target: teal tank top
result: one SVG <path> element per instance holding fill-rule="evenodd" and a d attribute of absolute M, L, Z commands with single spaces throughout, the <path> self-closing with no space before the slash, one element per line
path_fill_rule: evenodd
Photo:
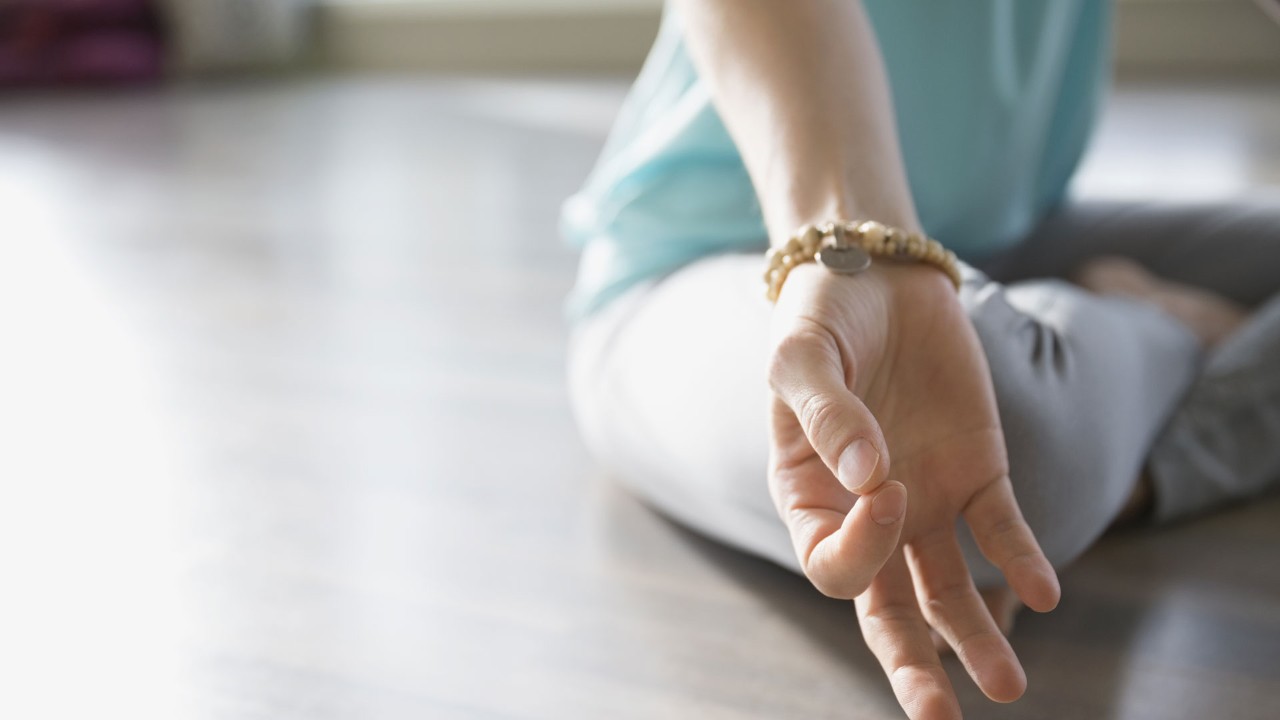
<path fill-rule="evenodd" d="M 1063 195 L 1086 144 L 1109 73 L 1110 0 L 863 0 L 876 32 L 889 75 L 904 160 L 913 197 L 925 230 L 972 263 L 1016 243 Z M 765 248 L 768 242 L 759 206 L 746 169 L 686 51 L 678 14 L 667 6 L 657 39 L 623 106 L 598 161 L 581 190 L 566 201 L 560 217 L 565 240 L 583 249 L 577 281 L 568 303 L 569 316 L 579 318 L 599 308 L 639 281 L 663 275 L 709 254 Z"/>

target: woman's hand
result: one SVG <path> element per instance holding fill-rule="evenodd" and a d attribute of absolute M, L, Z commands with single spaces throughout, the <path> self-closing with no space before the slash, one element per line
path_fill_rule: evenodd
<path fill-rule="evenodd" d="M 1057 579 L 1022 518 L 1007 478 L 1007 458 L 985 356 L 946 276 L 933 268 L 880 262 L 856 278 L 836 276 L 810 263 L 793 270 L 778 299 L 771 384 L 774 390 L 770 488 L 807 575 L 825 594 L 856 599 L 864 637 L 883 663 L 903 706 L 913 718 L 959 717 L 957 703 L 932 645 L 926 621 L 949 641 L 988 697 L 1009 701 L 1021 695 L 1026 682 L 1016 658 L 974 589 L 955 536 L 957 519 L 964 516 L 985 554 L 1003 570 L 1013 589 L 1032 609 L 1049 610 L 1058 600 Z M 674 4 L 690 54 L 750 174 L 770 238 L 784 238 L 798 226 L 838 218 L 871 219 L 916 232 L 920 228 L 898 142 L 889 82 L 869 15 L 861 2 L 680 0 Z"/>
<path fill-rule="evenodd" d="M 1031 609 L 1044 612 L 1056 606 L 1060 592 L 1056 576 L 1021 515 L 1008 476 L 1007 455 L 987 363 L 975 333 L 946 276 L 932 267 L 877 261 L 870 270 L 853 277 L 837 276 L 812 263 L 797 267 L 785 283 L 774 314 L 770 490 L 807 576 L 825 595 L 854 598 L 864 638 L 881 663 L 901 704 L 912 719 L 960 718 L 958 703 L 929 636 L 930 625 L 946 639 L 985 695 L 1006 703 L 1022 695 L 1027 681 L 1018 660 L 977 593 L 956 538 L 957 519 L 963 515 L 985 556 L 1003 572 L 1010 586 Z"/>

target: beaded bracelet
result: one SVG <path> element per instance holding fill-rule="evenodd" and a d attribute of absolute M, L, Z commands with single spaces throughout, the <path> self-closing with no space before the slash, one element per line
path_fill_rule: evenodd
<path fill-rule="evenodd" d="M 873 221 L 841 221 L 826 223 L 820 226 L 804 225 L 782 247 L 771 249 L 767 254 L 767 267 L 764 274 L 767 300 L 775 303 L 783 284 L 791 269 L 800 264 L 814 260 L 836 274 L 854 275 L 870 267 L 873 255 L 893 259 L 922 261 L 933 265 L 945 273 L 958 290 L 962 282 L 955 254 L 947 250 L 937 241 L 914 232 L 909 232 Z"/>

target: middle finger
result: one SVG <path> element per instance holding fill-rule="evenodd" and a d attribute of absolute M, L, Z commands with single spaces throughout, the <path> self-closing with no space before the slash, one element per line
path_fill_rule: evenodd
<path fill-rule="evenodd" d="M 917 604 L 903 551 L 899 547 L 872 581 L 869 589 L 854 600 L 864 640 L 879 660 L 890 681 L 899 702 L 912 720 L 961 719 L 961 713 L 952 687 L 930 638 L 928 627 Z"/>
<path fill-rule="evenodd" d="M 1026 686 L 1025 674 L 1015 654 L 976 589 L 953 530 L 947 529 L 915 539 L 906 550 L 919 607 L 930 624 L 952 647 L 970 675 L 988 697 L 998 702 L 1011 702 L 1022 695 Z"/>

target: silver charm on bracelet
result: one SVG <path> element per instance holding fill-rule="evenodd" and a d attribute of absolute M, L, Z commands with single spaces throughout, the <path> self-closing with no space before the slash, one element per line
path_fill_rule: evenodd
<path fill-rule="evenodd" d="M 843 275 L 855 275 L 868 269 L 872 262 L 871 255 L 859 245 L 848 240 L 846 229 L 840 224 L 834 224 L 816 256 L 817 261 L 831 272 Z"/>

